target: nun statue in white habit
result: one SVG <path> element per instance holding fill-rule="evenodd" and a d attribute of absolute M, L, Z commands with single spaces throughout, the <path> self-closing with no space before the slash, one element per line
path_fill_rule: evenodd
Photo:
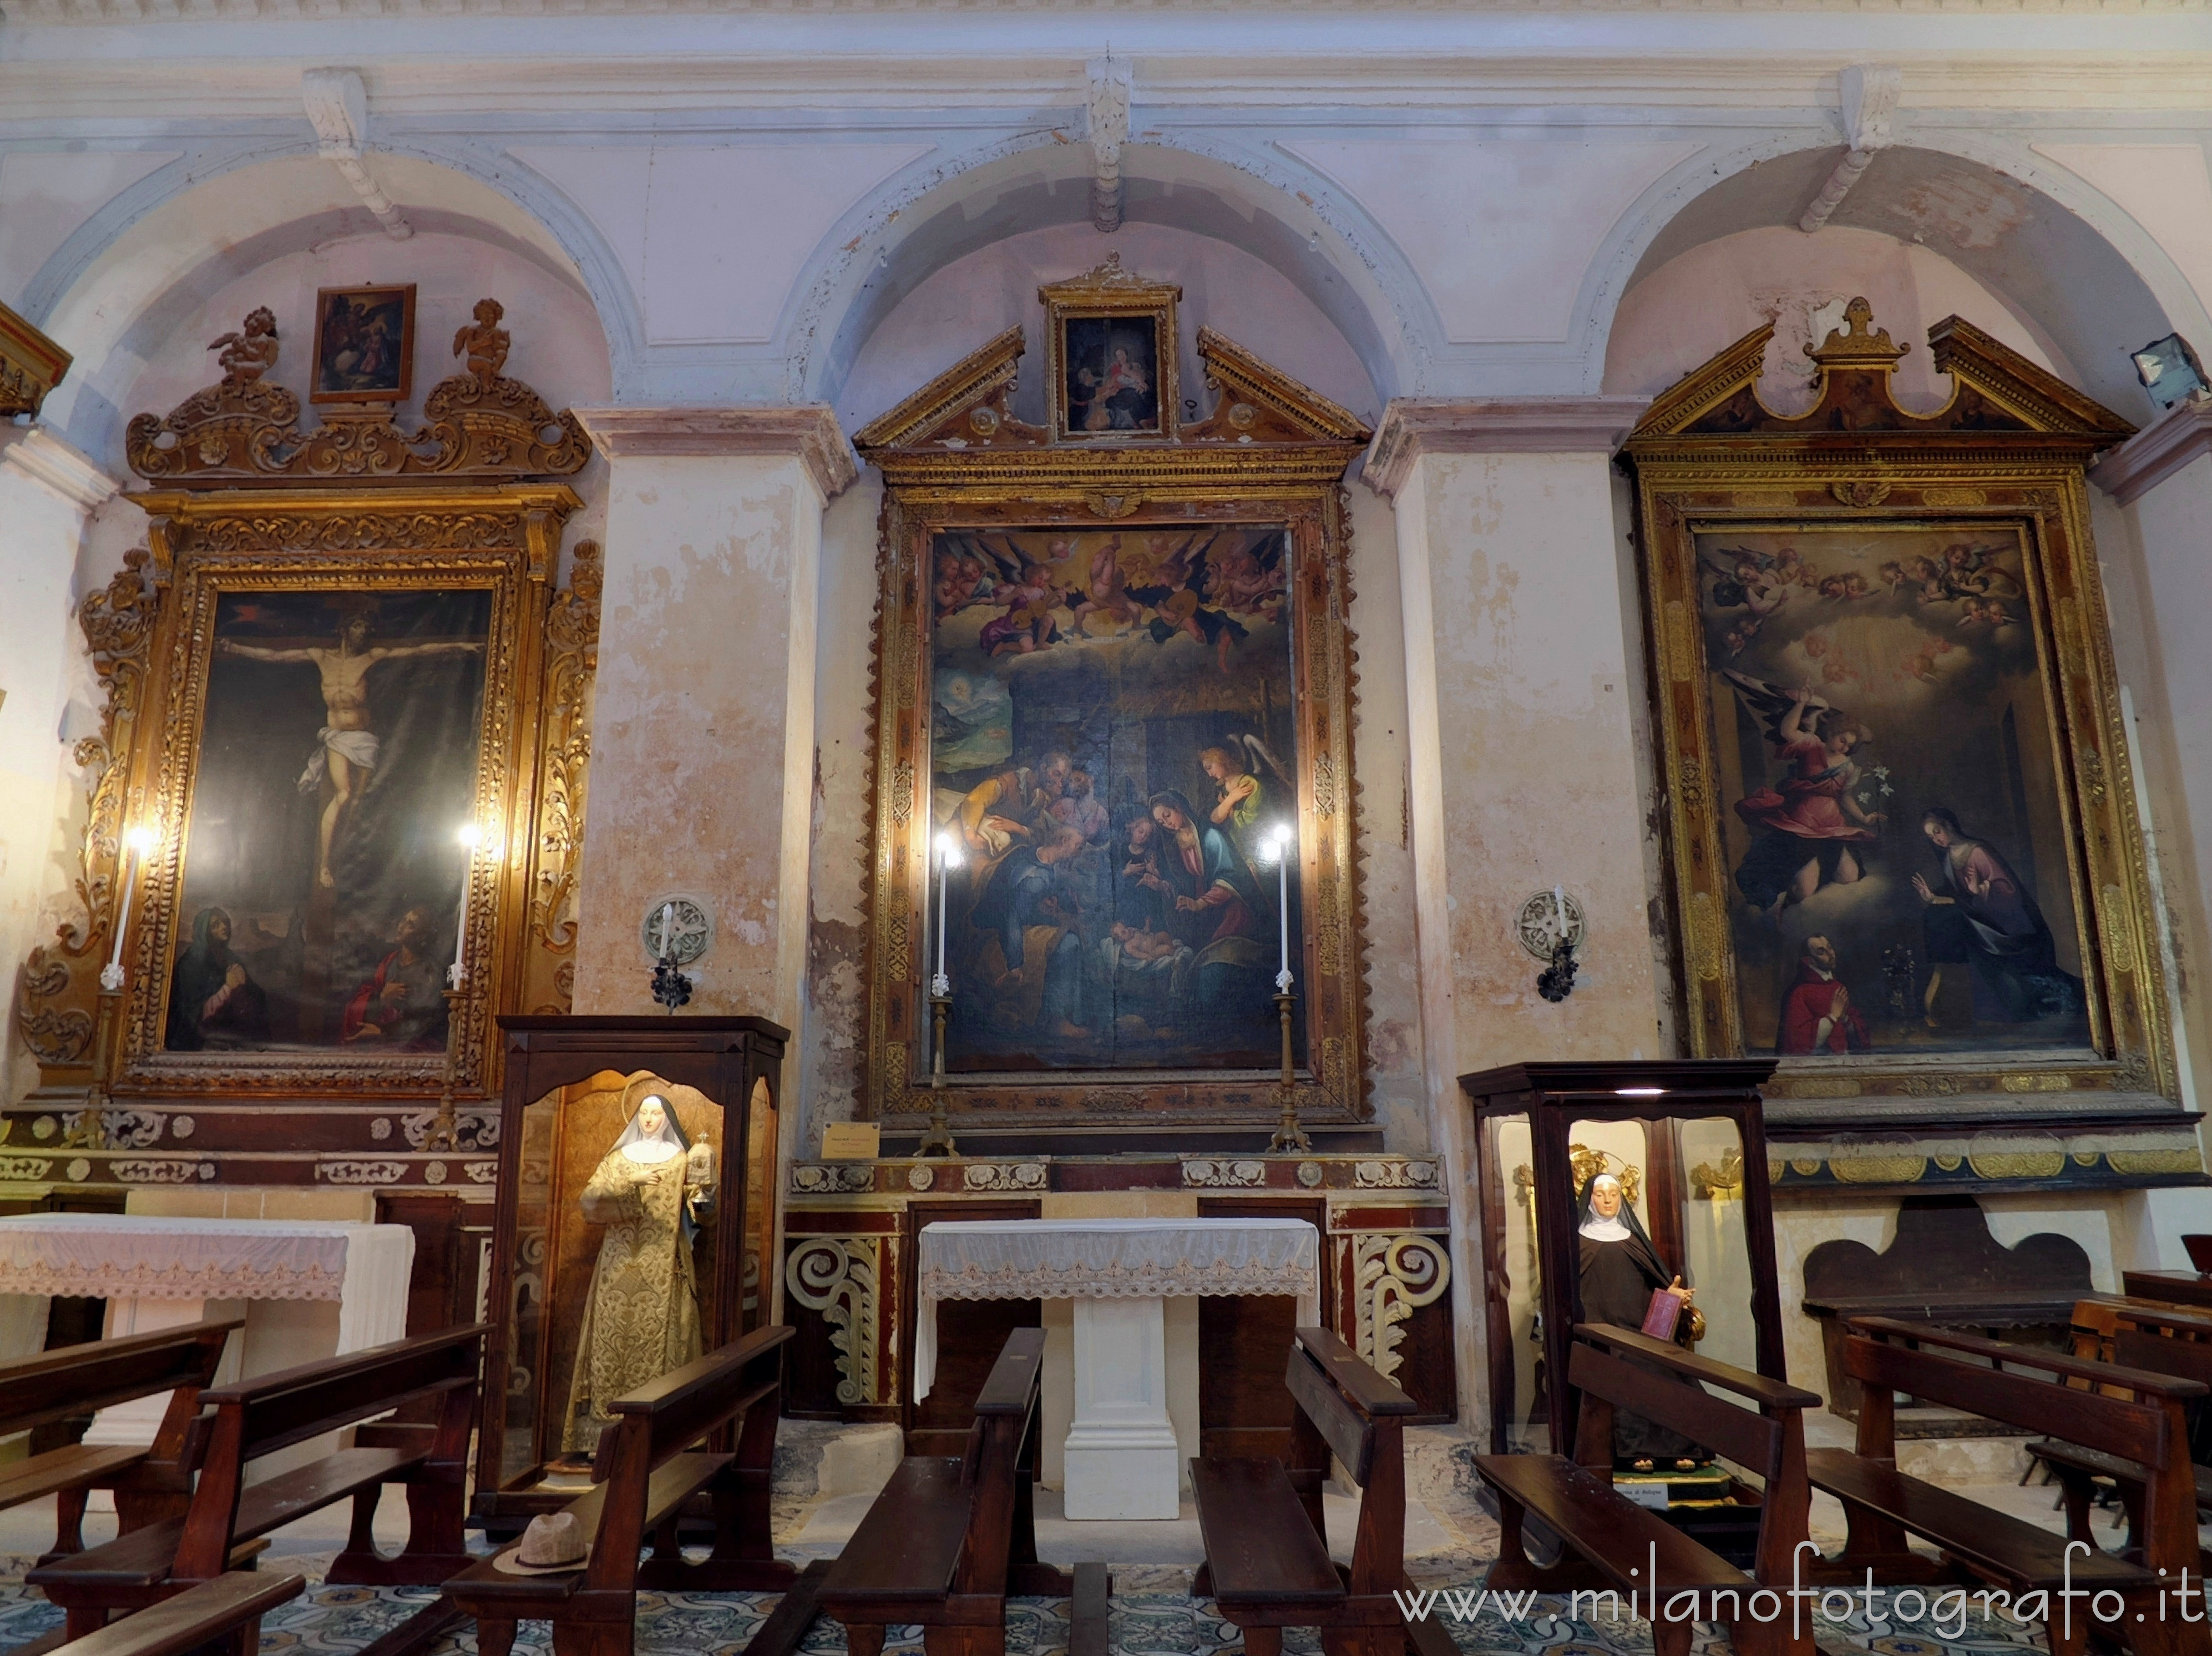
<path fill-rule="evenodd" d="M 611 1416 L 606 1406 L 613 1400 L 702 1355 L 702 1319 L 692 1245 L 702 1221 L 712 1218 L 715 1172 L 711 1145 L 690 1143 L 666 1097 L 648 1091 L 582 1191 L 579 1204 L 586 1221 L 605 1227 L 585 1306 L 564 1429 L 563 1451 L 589 1452 Z"/>
<path fill-rule="evenodd" d="M 1579 1323 L 1608 1324 L 1634 1331 L 1642 1328 L 1655 1291 L 1670 1288 L 1689 1298 L 1680 1275 L 1668 1269 L 1627 1200 L 1620 1178 L 1601 1172 L 1586 1183 L 1578 1202 Z M 1711 1452 L 1689 1440 L 1626 1409 L 1616 1408 L 1613 1418 L 1613 1455 L 1617 1465 L 1636 1470 L 1689 1470 L 1712 1458 Z M 1686 1302 L 1674 1337 L 1687 1348 L 1704 1327 L 1701 1314 Z"/>

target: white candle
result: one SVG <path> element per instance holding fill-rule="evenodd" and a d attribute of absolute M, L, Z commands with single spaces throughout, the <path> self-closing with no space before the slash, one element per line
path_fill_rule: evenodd
<path fill-rule="evenodd" d="M 1568 935 L 1568 922 L 1564 904 L 1563 888 L 1555 883 L 1554 891 L 1555 915 L 1559 941 L 1565 942 Z"/>
<path fill-rule="evenodd" d="M 1289 841 L 1279 841 L 1279 902 L 1280 928 L 1280 942 L 1279 981 L 1287 986 L 1290 977 L 1289 935 L 1287 896 L 1287 879 Z"/>
<path fill-rule="evenodd" d="M 456 837 L 465 849 L 462 890 L 457 922 L 455 955 L 448 974 L 449 987 L 459 990 L 465 981 L 465 945 L 468 925 L 470 888 L 475 849 L 479 839 L 478 831 L 472 823 L 461 828 Z"/>
<path fill-rule="evenodd" d="M 936 843 L 939 862 L 939 896 L 936 971 L 931 984 L 932 995 L 942 998 L 949 995 L 950 983 L 946 964 L 947 935 L 949 931 L 949 873 L 962 861 L 960 841 L 949 831 L 939 834 Z"/>
<path fill-rule="evenodd" d="M 673 911 L 672 902 L 665 903 L 661 921 L 659 953 L 665 958 L 670 953 L 672 934 Z"/>
<path fill-rule="evenodd" d="M 135 890 L 135 880 L 138 865 L 151 843 L 152 837 L 149 830 L 141 828 L 126 836 L 125 840 L 125 880 L 118 916 L 114 928 L 113 947 L 109 966 L 111 973 L 118 973 Z"/>

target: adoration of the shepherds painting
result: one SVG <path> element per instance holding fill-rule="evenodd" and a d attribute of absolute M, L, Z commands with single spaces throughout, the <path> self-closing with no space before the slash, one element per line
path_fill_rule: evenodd
<path fill-rule="evenodd" d="M 1066 424 L 1071 434 L 1159 433 L 1160 428 L 1158 321 L 1152 314 L 1067 318 L 1062 322 Z"/>
<path fill-rule="evenodd" d="M 946 532 L 935 537 L 931 734 L 933 831 L 957 835 L 964 861 L 951 877 L 945 936 L 953 1002 L 946 1059 L 953 1070 L 1266 1068 L 1278 1060 L 1279 1034 L 1273 991 L 1283 917 L 1269 832 L 1297 823 L 1298 803 L 1286 532 L 1269 526 L 1146 526 L 1115 530 Z M 1296 843 L 1292 844 L 1288 936 L 1301 939 Z"/>
<path fill-rule="evenodd" d="M 1747 1050 L 1801 1056 L 2087 1047 L 2089 1039 L 2081 938 L 2024 555 L 2018 530 L 2003 525 L 1877 524 L 1850 528 L 1756 526 L 1700 533 L 1695 541 L 1717 743 L 1717 790 L 1732 876 L 1730 900 Z"/>
<path fill-rule="evenodd" d="M 491 593 L 468 590 L 233 592 L 218 600 L 202 737 L 185 841 L 181 898 L 163 1030 L 168 1051 L 339 1050 L 364 1056 L 442 1051 L 446 1042 L 445 969 L 453 958 L 469 850 L 459 840 L 475 801 Z"/>

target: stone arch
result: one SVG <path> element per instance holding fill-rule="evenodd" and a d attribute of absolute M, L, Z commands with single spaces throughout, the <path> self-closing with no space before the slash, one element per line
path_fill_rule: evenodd
<path fill-rule="evenodd" d="M 2122 411 L 2144 412 L 2127 351 L 2171 330 L 2203 337 L 2212 332 L 2203 303 L 2172 259 L 2134 219 L 2083 181 L 2027 149 L 1981 139 L 1962 139 L 1951 148 L 1924 143 L 1882 149 L 1827 223 L 1875 233 L 1931 249 L 1998 297 L 2072 365 L 2088 393 Z M 1612 277 L 1600 288 L 1599 339 L 1601 350 L 1623 298 L 1644 278 L 1691 249 L 1746 229 L 1794 226 L 1845 152 L 1839 145 L 1795 149 L 1772 141 L 1711 156 L 1655 191 L 1608 254 Z"/>
<path fill-rule="evenodd" d="M 1275 155 L 1179 145 L 1134 143 L 1123 149 L 1124 222 L 1173 228 L 1226 242 L 1279 271 L 1346 338 L 1382 400 L 1418 389 L 1441 332 L 1418 280 L 1388 240 L 1353 204 Z M 848 216 L 830 239 L 787 330 L 799 398 L 835 402 L 863 345 L 899 303 L 939 271 L 975 252 L 1027 231 L 1089 222 L 1092 171 L 1090 147 L 1043 134 L 902 173 Z"/>
<path fill-rule="evenodd" d="M 300 144 L 213 157 L 186 155 L 106 203 L 63 243 L 31 283 L 25 298 L 33 320 L 71 349 L 80 366 L 48 399 L 41 418 L 84 452 L 99 457 L 113 452 L 126 411 L 120 405 L 142 366 L 198 307 L 241 276 L 272 260 L 336 240 L 384 234 L 334 168 Z M 584 300 L 599 320 L 609 352 L 619 357 L 624 317 L 635 310 L 611 259 L 599 258 L 595 234 L 579 221 L 562 223 L 450 160 L 378 150 L 372 161 L 377 178 L 418 234 L 461 236 L 528 262 Z"/>

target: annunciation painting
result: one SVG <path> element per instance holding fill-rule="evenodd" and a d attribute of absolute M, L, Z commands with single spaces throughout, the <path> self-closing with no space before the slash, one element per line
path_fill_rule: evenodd
<path fill-rule="evenodd" d="M 216 597 L 198 762 L 184 837 L 181 890 L 161 1044 L 167 1052 L 274 1052 L 340 1049 L 363 1055 L 443 1052 L 446 1043 L 445 969 L 453 958 L 470 852 L 459 836 L 474 813 L 494 593 L 468 589 L 229 592 Z"/>
<path fill-rule="evenodd" d="M 1746 1049 L 1792 1056 L 2086 1047 L 2090 1038 L 2081 939 L 2051 733 L 2049 688 L 2037 645 L 2019 527 L 1903 521 L 1832 527 L 1749 521 L 1694 536 L 1730 884 L 1729 899 Z"/>
<path fill-rule="evenodd" d="M 940 531 L 933 540 L 930 791 L 934 830 L 956 837 L 961 854 L 942 915 L 954 1004 L 946 1056 L 952 1070 L 1258 1068 L 1274 1062 L 1279 1038 L 1273 985 L 1285 936 L 1303 939 L 1297 868 L 1280 878 L 1268 843 L 1274 830 L 1297 828 L 1298 757 L 1286 583 L 1291 539 L 1282 526 L 1200 523 L 1111 529 Z"/>

